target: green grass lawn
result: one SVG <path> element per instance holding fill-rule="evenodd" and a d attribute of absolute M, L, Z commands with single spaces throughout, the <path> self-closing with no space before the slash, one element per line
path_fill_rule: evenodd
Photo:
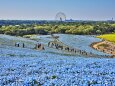
<path fill-rule="evenodd" d="M 96 37 L 99 38 L 112 42 L 114 42 L 115 44 L 115 33 L 113 34 L 106 34 L 98 36 Z"/>

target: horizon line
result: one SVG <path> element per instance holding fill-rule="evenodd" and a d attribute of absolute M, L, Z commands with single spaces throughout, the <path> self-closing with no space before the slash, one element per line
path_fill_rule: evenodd
<path fill-rule="evenodd" d="M 115 21 L 114 19 L 112 20 L 111 18 L 110 20 L 108 19 L 97 20 L 89 19 L 67 19 L 64 21 Z M 58 21 L 56 20 L 50 19 L 44 20 L 46 19 L 0 19 L 1 20 L 23 20 L 21 21 L 25 20 L 26 22 L 26 20 L 31 21 Z"/>

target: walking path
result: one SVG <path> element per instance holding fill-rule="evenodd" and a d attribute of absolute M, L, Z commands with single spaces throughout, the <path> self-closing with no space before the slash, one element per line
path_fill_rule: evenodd
<path fill-rule="evenodd" d="M 55 41 L 51 41 L 48 43 L 48 47 L 53 48 L 59 50 L 65 51 L 66 52 L 70 52 L 68 53 L 73 54 L 82 55 L 88 57 L 100 57 L 98 58 L 104 57 L 108 57 L 106 58 L 110 57 L 109 58 L 114 56 L 106 55 L 101 55 L 95 54 L 91 52 L 89 52 L 76 48 L 70 47 L 70 46 L 65 44 L 62 42 L 58 40 L 53 40 Z"/>
<path fill-rule="evenodd" d="M 91 47 L 102 52 L 104 52 L 110 54 L 114 57 L 115 57 L 115 44 L 111 42 L 107 41 L 103 41 L 99 42 L 96 42 L 91 44 Z"/>

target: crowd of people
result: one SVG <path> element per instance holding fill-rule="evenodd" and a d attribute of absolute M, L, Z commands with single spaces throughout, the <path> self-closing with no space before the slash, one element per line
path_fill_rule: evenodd
<path fill-rule="evenodd" d="M 44 45 L 40 43 L 38 43 L 35 45 L 35 49 L 40 50 L 45 50 Z M 16 42 L 15 45 L 15 47 L 19 47 L 26 48 L 25 45 L 25 43 Z"/>
<path fill-rule="evenodd" d="M 112 57 L 108 55 L 102 55 L 94 54 L 91 52 L 86 52 L 86 51 L 75 48 L 70 47 L 66 45 L 61 42 L 57 41 L 59 42 L 53 41 L 51 41 L 48 43 L 48 47 L 53 48 L 60 50 L 61 50 L 75 54 L 84 55 L 82 56 L 91 57 Z"/>
<path fill-rule="evenodd" d="M 16 47 L 21 47 L 21 43 L 17 42 L 15 44 Z M 22 42 L 22 47 L 25 48 L 25 44 L 23 43 Z"/>

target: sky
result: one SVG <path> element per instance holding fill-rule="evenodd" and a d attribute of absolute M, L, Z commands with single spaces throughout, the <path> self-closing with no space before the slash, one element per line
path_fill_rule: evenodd
<path fill-rule="evenodd" d="M 20 20 L 55 20 L 55 17 L 58 12 L 62 12 L 66 14 L 67 19 L 80 20 L 112 20 L 110 19 L 115 18 L 115 0 L 0 0 L 0 19 Z"/>

